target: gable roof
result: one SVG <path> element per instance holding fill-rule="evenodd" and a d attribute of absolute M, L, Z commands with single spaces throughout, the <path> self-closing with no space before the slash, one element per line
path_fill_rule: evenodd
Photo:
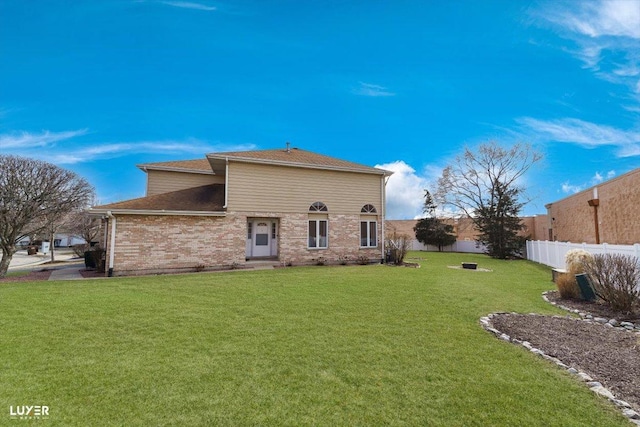
<path fill-rule="evenodd" d="M 173 215 L 197 214 L 208 215 L 214 214 L 219 215 L 224 214 L 223 210 L 225 187 L 223 184 L 211 184 L 203 186 L 148 196 L 105 205 L 97 206 L 90 209 L 90 213 L 99 214 L 106 214 L 109 210 L 113 213 Z"/>
<path fill-rule="evenodd" d="M 172 161 L 148 163 L 136 165 L 137 167 L 146 172 L 148 169 L 153 170 L 159 170 L 183 172 L 198 173 L 213 174 L 209 161 L 205 158 L 196 159 L 176 161 Z"/>
<path fill-rule="evenodd" d="M 381 169 L 368 166 L 296 148 L 288 149 L 261 150 L 249 151 L 213 153 L 207 154 L 207 158 L 214 164 L 222 160 L 228 160 L 251 163 L 270 164 L 284 166 L 334 170 L 384 175 L 391 175 L 392 172 Z"/>

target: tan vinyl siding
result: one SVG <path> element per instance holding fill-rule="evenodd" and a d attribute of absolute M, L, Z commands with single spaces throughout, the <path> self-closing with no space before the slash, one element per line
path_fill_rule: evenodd
<path fill-rule="evenodd" d="M 374 204 L 379 214 L 381 210 L 381 175 L 266 165 L 234 162 L 230 162 L 229 167 L 228 210 L 239 211 L 308 212 L 310 205 L 317 201 L 325 203 L 330 214 L 342 213 L 347 214 L 359 213 L 364 204 Z"/>
<path fill-rule="evenodd" d="M 196 173 L 150 170 L 147 170 L 147 196 L 151 196 L 168 192 L 180 190 L 212 184 L 225 184 L 224 176 L 219 176 Z"/>

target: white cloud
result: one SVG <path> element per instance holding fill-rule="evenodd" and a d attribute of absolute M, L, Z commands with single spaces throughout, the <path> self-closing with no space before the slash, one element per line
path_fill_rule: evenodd
<path fill-rule="evenodd" d="M 198 3 L 182 1 L 161 1 L 160 3 L 171 6 L 175 7 L 207 11 L 214 11 L 218 8 L 211 6 L 209 6 Z"/>
<path fill-rule="evenodd" d="M 45 130 L 39 133 L 22 132 L 18 132 L 0 135 L 0 148 L 4 149 L 17 148 L 42 147 L 49 146 L 57 142 L 73 138 L 79 136 L 84 135 L 89 131 L 86 129 L 80 129 L 80 130 L 57 132 L 52 132 L 48 130 Z"/>
<path fill-rule="evenodd" d="M 605 176 L 598 171 L 597 170 L 591 179 L 590 178 L 589 184 L 585 183 L 577 185 L 575 184 L 570 184 L 568 181 L 562 184 L 561 189 L 563 193 L 570 194 L 574 194 L 579 192 L 583 190 L 588 187 L 591 187 L 599 184 L 605 181 Z M 606 173 L 606 178 L 607 180 L 615 177 L 616 173 L 614 170 L 611 170 Z"/>
<path fill-rule="evenodd" d="M 574 185 L 570 184 L 566 182 L 562 184 L 562 191 L 565 193 L 570 194 L 568 193 L 574 194 L 579 192 L 583 190 L 584 187 L 578 185 Z"/>
<path fill-rule="evenodd" d="M 569 52 L 581 60 L 586 68 L 593 70 L 598 77 L 616 84 L 620 84 L 628 87 L 631 97 L 640 100 L 640 88 L 637 83 L 640 70 L 640 5 L 637 0 L 596 0 L 581 2 L 550 2 L 547 7 L 539 12 L 543 19 L 558 28 L 563 37 L 575 43 L 575 47 L 564 48 Z"/>
<path fill-rule="evenodd" d="M 205 154 L 218 151 L 239 151 L 252 150 L 257 147 L 253 144 L 226 145 L 222 144 L 212 144 L 196 139 L 188 139 L 184 141 L 149 141 L 117 143 L 98 145 L 86 149 L 66 150 L 63 152 L 53 154 L 48 156 L 54 163 L 61 164 L 72 164 L 85 162 L 102 159 L 115 158 L 133 154 L 147 153 L 151 152 L 159 154 L 173 154 L 177 155 L 188 154 L 198 157 L 204 157 Z"/>
<path fill-rule="evenodd" d="M 545 140 L 572 143 L 589 148 L 604 146 L 613 146 L 617 148 L 616 156 L 621 157 L 628 157 L 640 155 L 640 131 L 634 130 L 623 130 L 608 126 L 593 123 L 573 118 L 564 118 L 552 120 L 541 120 L 529 117 L 515 119 L 524 128 L 526 133 L 533 133 L 535 137 Z"/>
<path fill-rule="evenodd" d="M 605 36 L 614 36 L 634 38 L 640 39 L 640 7 L 637 1 L 631 0 L 599 0 L 580 4 L 578 8 L 572 7 L 570 12 L 566 12 L 558 19 L 573 31 L 593 38 Z M 570 4 L 575 6 L 575 2 Z"/>
<path fill-rule="evenodd" d="M 424 190 L 429 188 L 429 179 L 425 176 L 421 176 L 417 174 L 415 169 L 403 161 L 399 160 L 393 162 L 375 166 L 375 167 L 395 172 L 389 179 L 386 188 L 386 218 L 391 219 L 412 219 L 420 216 L 422 212 L 422 207 L 424 200 Z"/>
<path fill-rule="evenodd" d="M 593 177 L 592 177 L 591 181 L 593 184 L 597 184 L 603 181 L 604 179 L 602 175 L 598 172 L 597 171 Z"/>
<path fill-rule="evenodd" d="M 359 82 L 360 86 L 352 90 L 353 93 L 359 95 L 363 96 L 376 97 L 384 97 L 395 96 L 396 94 L 390 91 L 385 87 L 379 85 L 371 84 L 363 82 Z"/>
<path fill-rule="evenodd" d="M 188 138 L 183 140 L 140 141 L 134 142 L 99 143 L 94 142 L 75 144 L 69 139 L 87 134 L 87 128 L 76 131 L 56 132 L 44 131 L 37 133 L 22 132 L 0 135 L 0 148 L 3 154 L 13 154 L 28 157 L 42 159 L 57 164 L 74 164 L 103 159 L 115 158 L 133 154 L 150 153 L 183 155 L 187 154 L 202 158 L 207 153 L 219 151 L 237 151 L 252 150 L 257 147 L 253 144 L 228 144 L 212 143 L 194 138 Z M 41 149 L 46 146 L 46 152 Z"/>

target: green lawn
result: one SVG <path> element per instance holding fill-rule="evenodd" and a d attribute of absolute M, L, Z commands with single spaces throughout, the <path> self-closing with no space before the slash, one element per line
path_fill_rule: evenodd
<path fill-rule="evenodd" d="M 411 253 L 407 258 L 420 258 L 420 269 L 380 266 L 316 267 L 85 281 L 17 283 L 0 284 L 0 425 L 20 423 L 9 418 L 10 405 L 48 405 L 51 411 L 46 426 L 93 425 L 301 425 L 584 426 L 629 426 L 614 408 L 560 369 L 514 345 L 499 341 L 480 327 L 479 317 L 497 311 L 560 313 L 541 299 L 541 292 L 552 287 L 548 269 L 525 261 L 497 261 L 478 255 Z M 462 261 L 476 261 L 493 272 L 448 269 Z"/>

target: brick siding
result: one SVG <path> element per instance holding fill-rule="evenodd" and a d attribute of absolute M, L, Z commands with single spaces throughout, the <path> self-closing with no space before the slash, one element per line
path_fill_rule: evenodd
<path fill-rule="evenodd" d="M 380 222 L 378 217 L 378 248 L 360 249 L 360 215 L 339 215 L 329 213 L 329 247 L 325 249 L 311 249 L 307 248 L 308 214 L 285 214 L 258 212 L 230 212 L 226 217 L 117 215 L 114 267 L 113 275 L 128 275 L 207 270 L 245 265 L 246 247 L 247 218 L 275 218 L 279 220 L 278 261 L 285 263 L 290 262 L 295 265 L 314 264 L 321 256 L 328 263 L 338 263 L 340 257 L 348 256 L 353 263 L 362 255 L 373 261 L 381 259 Z M 110 243 L 110 235 L 105 242 Z"/>

